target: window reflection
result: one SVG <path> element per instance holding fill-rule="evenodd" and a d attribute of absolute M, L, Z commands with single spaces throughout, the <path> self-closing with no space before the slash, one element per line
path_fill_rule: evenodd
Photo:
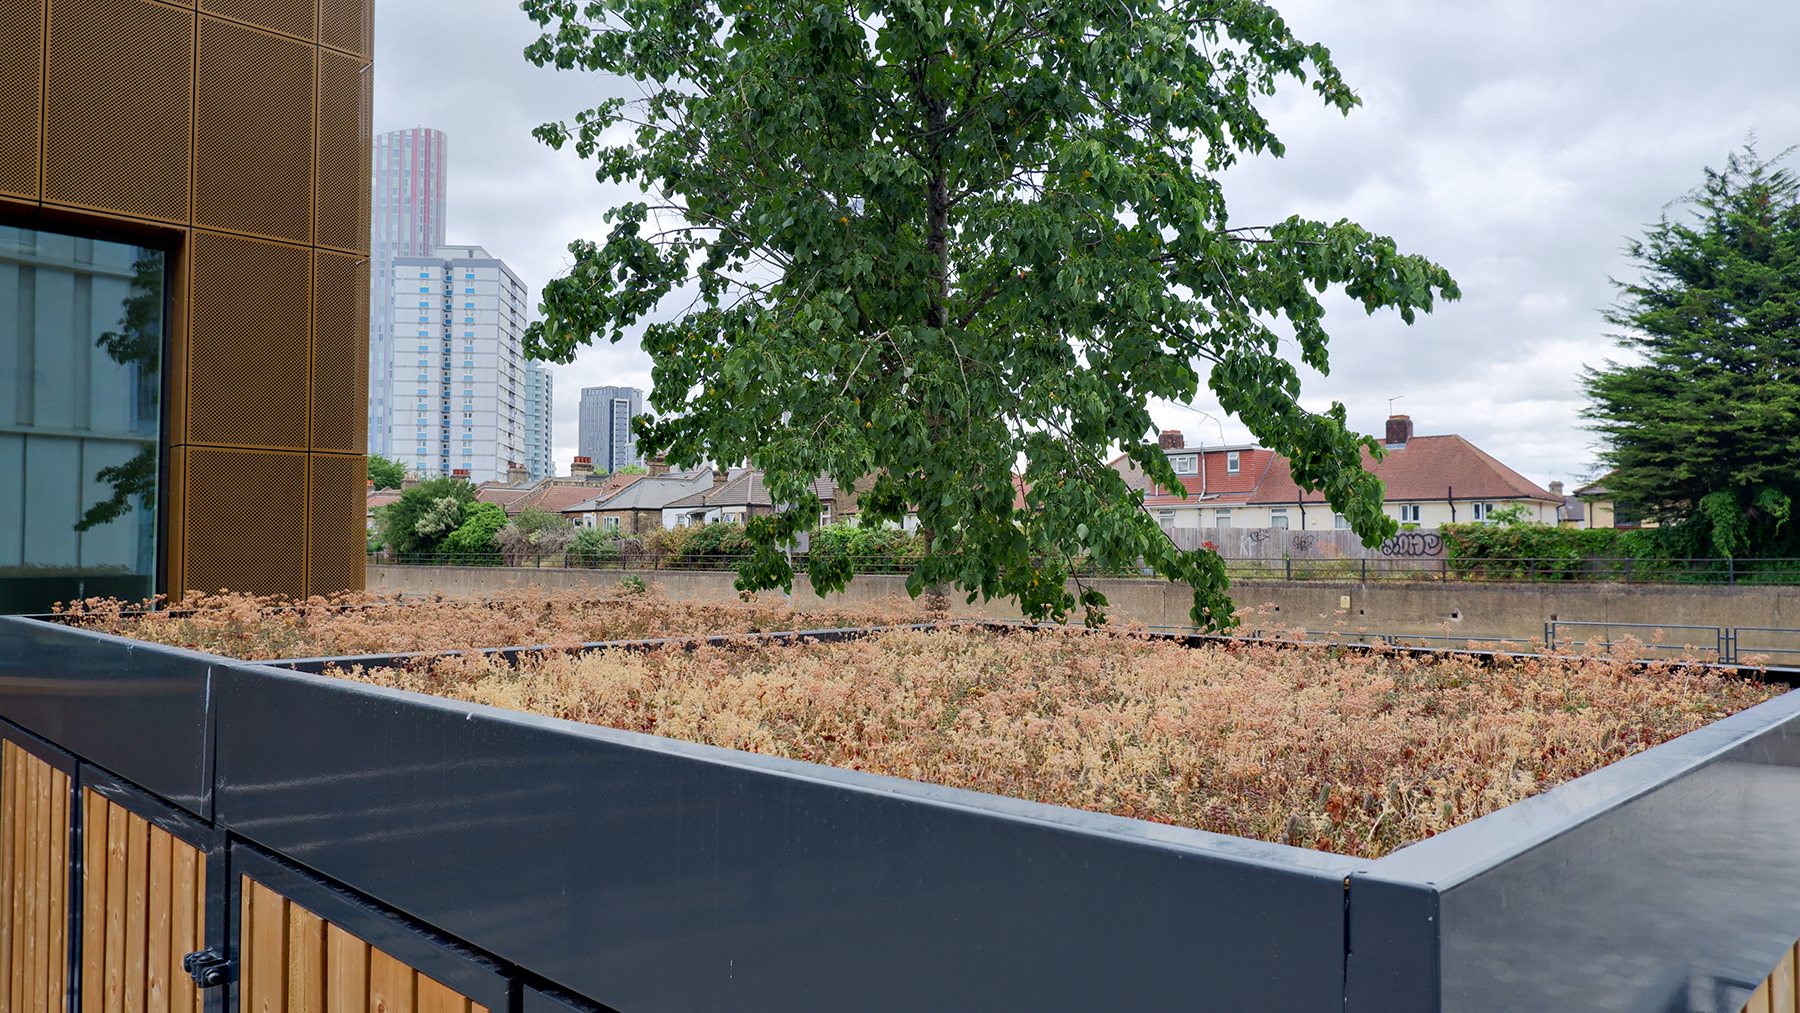
<path fill-rule="evenodd" d="M 141 600 L 154 592 L 157 554 L 157 493 L 166 263 L 162 251 L 107 241 L 0 225 L 0 612 L 43 612 L 54 602 L 99 595 Z"/>

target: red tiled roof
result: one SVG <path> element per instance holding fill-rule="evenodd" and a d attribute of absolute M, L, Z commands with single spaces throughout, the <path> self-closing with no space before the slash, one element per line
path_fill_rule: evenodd
<path fill-rule="evenodd" d="M 1365 449 L 1362 465 L 1385 483 L 1387 502 L 1486 499 L 1533 499 L 1558 505 L 1563 499 L 1534 484 L 1458 435 L 1440 436 L 1414 436 L 1405 446 L 1389 449 L 1382 461 L 1375 462 Z M 1260 504 L 1324 502 L 1323 494 L 1315 492 L 1302 493 L 1291 477 L 1291 466 L 1285 457 L 1272 463 L 1265 478 L 1248 502 Z"/>

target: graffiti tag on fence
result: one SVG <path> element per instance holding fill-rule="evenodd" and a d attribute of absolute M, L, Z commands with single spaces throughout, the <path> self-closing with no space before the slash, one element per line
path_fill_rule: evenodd
<path fill-rule="evenodd" d="M 1309 533 L 1302 533 L 1293 536 L 1291 540 L 1292 551 L 1299 552 L 1308 552 L 1314 548 L 1317 540 L 1315 536 Z"/>
<path fill-rule="evenodd" d="M 1427 532 L 1407 531 L 1395 535 L 1384 541 L 1379 550 L 1382 556 L 1411 558 L 1440 556 L 1443 552 L 1443 543 L 1440 534 Z"/>

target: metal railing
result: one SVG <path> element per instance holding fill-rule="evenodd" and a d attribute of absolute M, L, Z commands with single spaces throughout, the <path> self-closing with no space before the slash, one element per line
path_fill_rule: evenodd
<path fill-rule="evenodd" d="M 1596 622 L 1548 621 L 1544 627 L 1544 644 L 1554 647 L 1597 648 L 1609 650 L 1621 643 L 1624 637 L 1615 637 L 1613 631 L 1650 631 L 1645 637 L 1627 633 L 1637 650 L 1672 653 L 1711 652 L 1720 664 L 1746 664 L 1750 658 L 1762 658 L 1770 669 L 1792 670 L 1800 666 L 1800 629 Z M 1665 642 L 1663 635 L 1691 631 L 1699 635 L 1679 643 Z M 1753 638 L 1747 647 L 1742 636 L 1747 633 L 1765 635 Z M 1784 639 L 1789 646 L 1757 642 Z M 1563 635 L 1570 627 L 1577 631 L 1575 635 Z"/>
<path fill-rule="evenodd" d="M 1226 573 L 1231 579 L 1314 580 L 1366 583 L 1376 581 L 1418 581 L 1448 583 L 1619 583 L 1623 584 L 1800 585 L 1800 559 L 1714 559 L 1648 560 L 1625 558 L 1523 558 L 1469 559 L 1373 557 L 1326 559 L 1304 558 L 1265 559 L 1225 558 Z M 668 555 L 652 551 L 568 551 L 553 553 L 369 553 L 369 564 L 679 571 L 733 569 L 752 558 L 748 553 L 707 553 Z M 918 559 L 887 554 L 848 556 L 858 574 L 903 574 L 911 571 Z M 1146 567 L 1102 569 L 1091 564 L 1075 566 L 1073 576 L 1152 576 Z M 790 557 L 797 572 L 806 572 L 810 561 L 807 552 L 794 552 Z"/>

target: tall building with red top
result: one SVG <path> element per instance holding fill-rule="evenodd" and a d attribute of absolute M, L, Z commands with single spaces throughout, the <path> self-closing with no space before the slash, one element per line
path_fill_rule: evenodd
<path fill-rule="evenodd" d="M 434 249 L 445 245 L 447 142 L 444 132 L 423 127 L 381 133 L 374 141 L 371 231 L 372 236 L 369 412 L 369 452 L 391 457 L 395 453 L 391 428 L 394 335 L 393 260 L 399 257 L 429 257 Z"/>

